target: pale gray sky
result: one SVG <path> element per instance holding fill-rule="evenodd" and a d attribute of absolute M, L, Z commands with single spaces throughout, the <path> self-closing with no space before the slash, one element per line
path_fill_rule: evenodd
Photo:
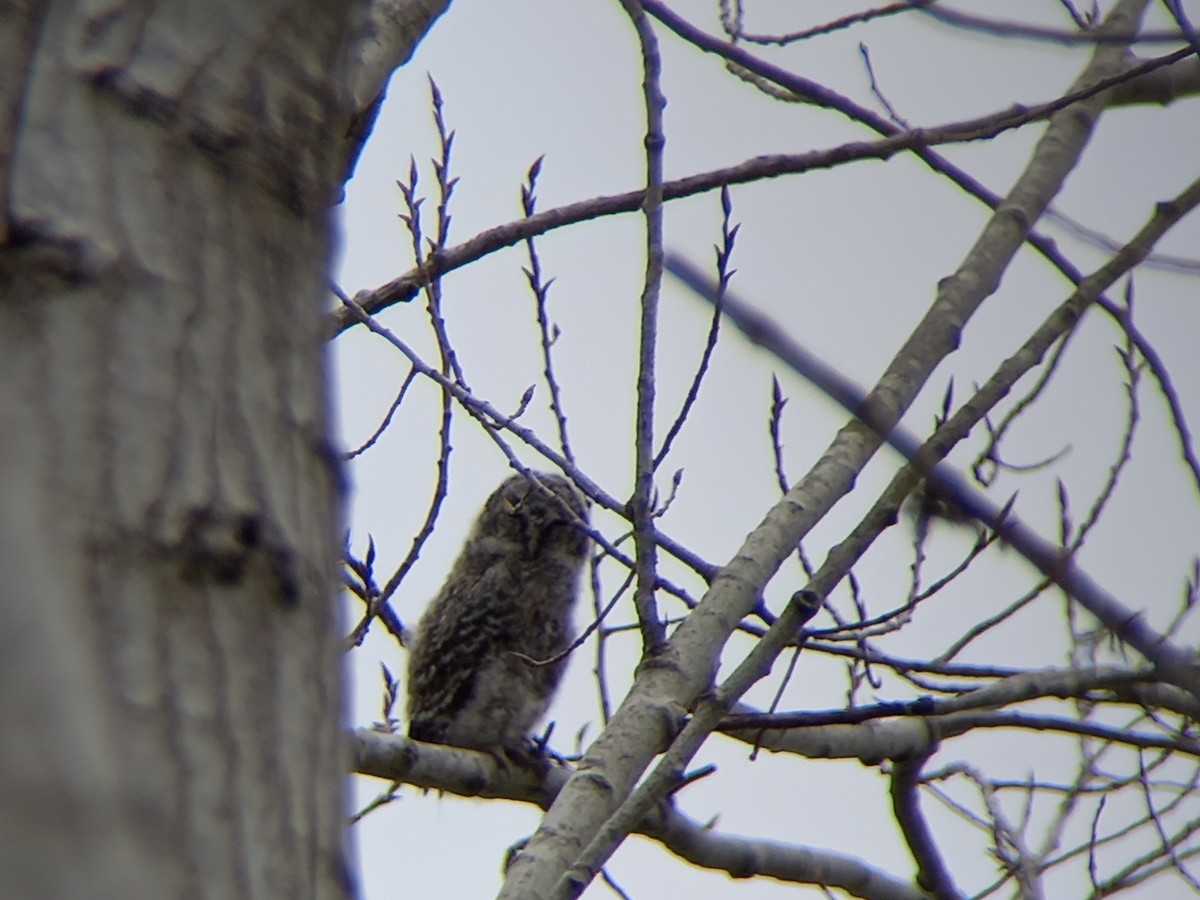
<path fill-rule="evenodd" d="M 452 244 L 519 216 L 519 189 L 531 161 L 544 154 L 539 209 L 633 188 L 643 179 L 641 73 L 632 31 L 616 0 L 578 2 L 457 0 L 393 82 L 388 101 L 346 194 L 341 285 L 350 292 L 383 284 L 413 264 L 396 185 L 416 156 L 427 197 L 434 190 L 428 160 L 437 153 L 426 72 L 436 78 L 455 137 Z M 864 386 L 874 381 L 978 235 L 987 210 L 912 158 L 903 156 L 734 188 L 736 292 L 776 318 L 797 339 Z M 684 466 L 685 484 L 663 527 L 712 562 L 724 563 L 777 496 L 766 429 L 773 371 L 789 395 L 783 437 L 790 477 L 797 480 L 825 448 L 845 415 L 727 326 L 697 408 L 658 481 Z M 626 214 L 553 232 L 539 240 L 543 268 L 554 279 L 550 314 L 563 330 L 556 356 L 580 466 L 616 497 L 630 492 L 637 314 L 643 267 L 641 218 Z M 875 109 L 857 44 L 864 40 L 889 101 L 914 124 L 932 125 L 1055 97 L 1084 66 L 1086 50 L 965 34 L 910 16 L 801 44 L 772 58 Z M 749 765 L 746 747 L 714 736 L 695 763 L 718 762 L 720 773 L 684 791 L 680 804 L 701 821 L 719 815 L 719 829 L 854 854 L 902 878 L 913 869 L 892 823 L 884 779 L 858 765 L 766 756 Z M 1143 385 L 1142 432 L 1113 508 L 1082 554 L 1082 563 L 1124 602 L 1160 625 L 1176 610 L 1189 560 L 1200 548 L 1200 511 L 1154 388 Z M 533 808 L 408 792 L 357 827 L 364 897 L 486 897 L 496 893 L 504 848 L 537 827 Z M 1019 513 L 1048 537 L 1055 536 L 1054 478 L 1065 479 L 1080 517 L 1118 452 L 1124 377 L 1112 348 L 1119 334 L 1101 315 L 1089 314 L 1048 397 L 1016 429 L 1004 447 L 1012 461 L 1031 462 L 1071 448 L 1053 472 L 1000 479 L 998 499 L 1020 489 Z M 691 174 L 768 153 L 804 151 L 872 137 L 835 113 L 768 100 L 659 28 L 665 71 L 668 178 Z M 1111 110 L 1056 205 L 1063 212 L 1122 241 L 1195 176 L 1200 120 L 1194 98 L 1169 108 Z M 522 248 L 511 248 L 444 279 L 448 328 L 473 389 L 501 409 L 514 410 L 528 385 L 540 386 L 523 421 L 553 442 Z M 424 516 L 433 483 L 438 396 L 432 384 L 418 382 L 378 447 L 353 462 L 351 523 L 357 550 L 373 534 L 384 575 L 403 557 Z M 961 400 L 1069 293 L 1065 280 L 1024 250 L 905 421 L 926 431 L 951 373 Z M 489 439 L 462 415 L 455 423 L 451 490 L 437 531 L 393 602 L 404 621 L 413 622 L 443 579 L 471 519 L 508 466 Z M 1200 278 L 1145 269 L 1137 278 L 1137 320 L 1171 370 L 1193 427 L 1200 421 Z M 935 655 L 973 622 L 1017 597 L 1034 577 L 1013 554 L 993 553 L 887 646 L 898 655 Z M 334 342 L 342 440 L 351 447 L 371 434 L 408 367 L 392 347 L 357 328 Z M 609 870 L 633 897 L 772 898 L 808 893 L 774 882 L 733 881 L 680 863 L 656 845 L 635 838 L 617 853 Z M 673 418 L 702 349 L 709 311 L 668 279 L 660 313 L 659 436 Z M 1011 629 L 985 641 L 965 659 L 1020 665 L 1064 664 L 1060 600 L 1048 594 Z M 1064 772 L 1036 736 L 1013 741 L 988 734 L 950 743 L 937 760 L 967 759 L 990 770 L 1053 777 Z M 1024 167 L 1040 126 L 983 143 L 945 149 L 945 155 L 1001 194 Z M 717 196 L 710 194 L 667 206 L 667 246 L 709 266 L 720 223 Z M 907 534 L 898 529 L 856 569 L 873 612 L 896 605 L 908 585 Z M 379 628 L 352 657 L 353 725 L 379 717 L 379 661 L 403 673 L 404 654 Z M 579 651 L 554 710 L 556 747 L 570 751 L 573 733 L 598 719 L 590 645 Z M 806 543 L 817 560 L 854 525 L 898 462 L 885 450 Z M 841 663 L 804 656 L 781 707 L 801 709 L 844 705 L 846 685 Z M 926 804 L 934 826 L 977 889 L 995 869 L 969 829 Z M 752 30 L 786 30 L 847 12 L 843 3 L 781 4 L 750 4 Z M 434 359 L 422 303 L 385 311 L 380 320 Z M 1162 242 L 1161 252 L 1200 258 L 1200 222 L 1193 215 Z M 929 573 L 942 572 L 968 546 L 965 536 L 936 534 Z M 1004 15 L 1064 23 L 1054 0 L 1005 3 Z M 632 634 L 609 662 L 617 697 L 628 680 L 638 647 Z M 1047 224 L 1071 259 L 1087 272 L 1106 257 Z M 798 568 L 785 566 L 767 594 L 776 605 L 802 584 Z M 672 4 L 715 34 L 715 2 Z M 357 778 L 358 803 L 387 786 Z M 701 594 L 695 579 L 668 565 L 668 575 Z M 779 672 L 748 699 L 766 704 Z M 614 519 L 599 516 L 607 535 L 622 533 Z M 599 882 L 585 896 L 611 895 Z"/>

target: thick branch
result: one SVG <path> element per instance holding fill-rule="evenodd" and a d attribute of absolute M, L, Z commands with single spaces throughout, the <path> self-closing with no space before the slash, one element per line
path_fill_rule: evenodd
<path fill-rule="evenodd" d="M 673 806 L 661 806 L 639 824 L 636 832 L 662 843 L 667 849 L 694 865 L 725 872 L 734 878 L 768 877 L 791 883 L 820 885 L 845 891 L 851 896 L 871 900 L 926 900 L 924 892 L 857 859 L 834 852 L 721 833 L 692 820 Z M 569 778 L 572 770 L 559 766 L 548 766 L 541 772 L 502 766 L 488 754 L 414 742 L 407 738 L 358 728 L 350 737 L 356 773 L 468 797 L 512 800 L 547 808 Z"/>
<path fill-rule="evenodd" d="M 1111 89 L 1109 96 L 1109 106 L 1143 105 L 1149 104 L 1166 106 L 1182 98 L 1200 95 L 1200 58 L 1193 55 L 1162 68 L 1142 74 Z"/>
<path fill-rule="evenodd" d="M 963 711 L 997 709 L 1042 698 L 1070 699 L 1093 698 L 1100 692 L 1114 692 L 1122 702 L 1143 705 L 1150 696 L 1161 696 L 1163 706 L 1181 714 L 1195 718 L 1200 705 L 1187 693 L 1165 686 L 1161 692 L 1151 694 L 1147 689 L 1152 688 L 1155 675 L 1150 669 L 1137 672 L 1114 667 L 1103 667 L 1092 669 L 1062 668 L 1038 669 L 999 679 L 990 684 L 946 697 L 923 697 L 912 702 L 882 703 L 838 710 L 775 713 L 770 715 L 749 713 L 740 705 L 738 714 L 723 719 L 720 730 L 727 732 L 756 728 L 780 729 L 835 724 L 855 724 L 874 719 L 902 715 L 943 716 Z"/>
<path fill-rule="evenodd" d="M 344 85 L 352 99 L 352 114 L 345 131 L 343 153 L 345 163 L 343 180 L 349 180 L 360 152 L 371 131 L 385 95 L 388 80 L 395 69 L 409 60 L 420 42 L 436 20 L 449 5 L 450 0 L 371 0 L 350 43 Z"/>
<path fill-rule="evenodd" d="M 956 900 L 963 895 L 957 888 L 920 808 L 919 795 L 920 772 L 929 755 L 923 755 L 915 758 L 902 760 L 896 763 L 891 777 L 891 794 L 895 816 L 918 868 L 917 882 L 939 900 Z"/>
<path fill-rule="evenodd" d="M 1200 673 L 1193 656 L 1150 628 L 1141 615 L 1130 610 L 1087 575 L 1070 556 L 986 498 L 950 467 L 938 462 L 1008 391 L 1015 381 L 1039 362 L 1054 343 L 1071 330 L 1088 306 L 1119 278 L 1147 256 L 1157 240 L 1200 203 L 1200 183 L 1198 179 L 1171 201 L 1158 204 L 1152 218 L 1110 262 L 1080 282 L 1077 291 L 1061 305 L 1026 342 L 923 447 L 895 423 L 881 423 L 873 411 L 870 399 L 791 341 L 781 331 L 725 292 L 722 309 L 754 342 L 763 345 L 856 416 L 855 422 L 878 440 L 885 440 L 910 461 L 911 471 L 901 473 L 849 539 L 834 553 L 845 553 L 847 569 L 874 536 L 890 523 L 896 502 L 923 477 L 938 495 L 991 529 L 1103 623 L 1116 636 L 1129 644 L 1157 666 L 1164 679 L 1191 692 L 1200 701 Z M 669 261 L 669 268 L 707 298 L 716 291 L 681 260 Z M 823 593 L 833 588 L 830 584 L 814 588 Z"/>
<path fill-rule="evenodd" d="M 1104 102 L 1094 96 L 1053 117 L 1025 173 L 992 219 L 957 273 L 943 281 L 933 306 L 866 400 L 865 414 L 876 426 L 873 430 L 856 421 L 844 427 L 814 469 L 771 510 L 716 579 L 694 612 L 678 627 L 653 665 L 642 666 L 629 694 L 585 756 L 523 852 L 530 855 L 519 890 L 509 879 L 500 896 L 507 899 L 545 896 L 631 790 L 649 762 L 673 736 L 680 715 L 710 683 L 720 653 L 733 628 L 753 609 L 765 584 L 803 536 L 852 485 L 857 474 L 882 443 L 876 432 L 892 429 L 940 360 L 956 346 L 961 328 L 986 297 L 995 290 L 1005 268 L 1078 159 Z M 1120 48 L 1100 47 L 1078 83 L 1089 84 L 1119 71 L 1122 61 Z M 1110 27 L 1128 29 L 1135 27 L 1147 0 L 1124 0 L 1110 18 Z"/>

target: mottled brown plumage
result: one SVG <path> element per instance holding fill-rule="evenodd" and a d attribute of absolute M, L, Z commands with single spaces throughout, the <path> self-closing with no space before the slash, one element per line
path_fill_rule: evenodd
<path fill-rule="evenodd" d="M 538 473 L 537 478 L 556 496 L 552 497 L 520 473 L 509 478 L 489 497 L 443 587 L 422 616 L 410 654 L 408 673 L 409 735 L 418 740 L 492 751 L 520 751 L 531 731 L 544 714 L 564 671 L 565 660 L 535 665 L 563 653 L 571 641 L 571 616 L 579 574 L 587 553 L 588 537 L 572 524 L 564 504 L 580 519 L 587 520 L 587 504 L 578 490 L 562 476 Z"/>

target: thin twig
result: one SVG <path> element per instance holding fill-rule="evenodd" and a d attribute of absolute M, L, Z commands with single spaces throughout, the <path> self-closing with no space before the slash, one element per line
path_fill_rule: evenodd
<path fill-rule="evenodd" d="M 547 312 L 548 294 L 551 282 L 543 279 L 540 260 L 532 233 L 525 240 L 529 263 L 525 273 L 535 298 L 535 308 L 542 353 L 545 379 L 549 393 L 550 406 L 558 428 L 560 447 L 565 458 L 574 464 L 575 460 L 568 436 L 567 419 L 561 399 L 561 389 L 554 370 L 552 348 L 558 336 L 557 324 L 552 331 Z M 526 217 L 532 216 L 536 209 L 536 186 L 543 158 L 539 157 L 531 166 L 527 175 L 527 183 L 521 191 L 522 208 Z"/>
<path fill-rule="evenodd" d="M 499 412 L 488 402 L 481 400 L 425 362 L 400 338 L 369 315 L 350 297 L 340 294 L 342 300 L 368 329 L 391 343 L 415 366 L 421 375 L 435 382 L 468 412 L 497 444 L 515 470 L 527 472 L 510 448 L 499 438 L 498 431 L 505 430 L 515 435 L 561 468 L 587 496 L 609 509 L 622 513 L 622 507 L 562 456 L 539 440 L 533 432 Z M 673 540 L 657 532 L 656 539 L 662 548 L 689 566 L 711 575 L 716 568 L 704 562 Z M 580 522 L 579 526 L 615 560 L 632 570 L 636 567 L 634 561 L 622 553 L 597 530 Z M 655 587 L 678 598 L 690 608 L 697 603 L 687 592 L 659 574 Z"/>
<path fill-rule="evenodd" d="M 645 222 L 646 263 L 641 304 L 636 392 L 635 445 L 635 485 L 629 505 L 633 526 L 637 572 L 634 602 L 642 634 L 643 652 L 647 657 L 657 654 L 665 640 L 665 627 L 660 619 L 654 594 L 657 565 L 657 544 L 653 537 L 655 459 L 653 450 L 656 349 L 663 252 L 663 154 L 665 143 L 662 116 L 666 101 L 661 89 L 661 62 L 657 40 L 639 0 L 620 0 L 636 32 L 643 66 L 643 101 L 646 117 L 645 149 L 646 185 L 641 206 Z"/>
<path fill-rule="evenodd" d="M 1191 51 L 1183 51 L 1143 62 L 1122 73 L 1046 103 L 1007 110 L 948 125 L 901 132 L 883 118 L 824 87 L 757 60 L 747 54 L 737 57 L 738 63 L 765 74 L 819 106 L 834 109 L 884 135 L 881 140 L 846 143 L 830 149 L 797 154 L 759 156 L 739 164 L 663 183 L 663 200 L 680 199 L 727 186 L 837 166 L 852 161 L 890 158 L 903 151 L 911 151 L 933 170 L 945 175 L 968 193 L 995 210 L 1002 199 L 929 148 L 937 145 L 987 140 L 1003 132 L 1046 119 L 1054 113 L 1116 85 L 1182 59 Z M 423 260 L 414 269 L 373 290 L 359 292 L 353 297 L 369 315 L 413 298 L 430 276 L 445 274 L 537 234 L 600 217 L 637 211 L 643 207 L 645 191 L 641 189 L 579 201 L 498 226 Z M 1071 280 L 1078 281 L 1079 271 L 1056 250 L 1054 242 L 1030 229 L 1024 239 Z M 713 41 L 689 27 L 682 35 L 706 50 L 727 56 L 742 52 Z M 325 330 L 330 339 L 358 322 L 353 315 L 341 309 L 331 314 Z"/>
<path fill-rule="evenodd" d="M 698 396 L 703 379 L 709 368 L 712 355 L 715 349 L 719 333 L 722 299 L 726 288 L 734 272 L 728 267 L 739 226 L 730 227 L 732 204 L 727 186 L 722 188 L 720 194 L 722 213 L 722 244 L 715 247 L 717 278 L 717 293 L 714 299 L 712 317 L 709 331 L 699 364 L 679 413 L 667 432 L 660 449 L 655 457 L 653 465 L 656 470 L 667 456 L 674 440 L 681 430 Z"/>
<path fill-rule="evenodd" d="M 1065 44 L 1081 44 L 1086 45 L 1107 44 L 1122 45 L 1134 43 L 1176 43 L 1186 38 L 1176 31 L 1066 30 L 1033 25 L 1020 22 L 993 19 L 953 10 L 943 5 L 930 4 L 922 9 L 923 13 L 945 24 L 961 29 L 979 32 L 995 37 L 1011 37 Z"/>
<path fill-rule="evenodd" d="M 754 44 L 784 46 L 813 37 L 825 35 L 860 24 L 906 12 L 915 11 L 938 0 L 908 0 L 847 15 L 808 29 L 779 35 L 747 33 L 740 28 L 740 18 L 732 15 L 722 16 L 722 23 L 727 34 L 732 38 Z"/>
<path fill-rule="evenodd" d="M 360 446 L 344 453 L 343 458 L 347 461 L 351 460 L 360 455 L 373 446 L 387 429 L 397 409 L 403 401 L 409 387 L 415 378 L 416 370 L 410 367 L 409 371 L 402 383 L 393 401 L 378 427 Z"/>
<path fill-rule="evenodd" d="M 1132 613 L 1088 577 L 1070 559 L 1011 516 L 1001 520 L 998 509 L 970 487 L 955 471 L 941 464 L 919 462 L 918 442 L 906 431 L 892 427 L 880 435 L 916 466 L 915 477 L 900 474 L 892 485 L 901 490 L 910 478 L 909 490 L 921 476 L 960 509 L 983 522 L 1096 617 L 1118 637 L 1158 665 L 1166 679 L 1200 696 L 1200 676 L 1191 662 L 1190 655 L 1154 632 L 1140 615 Z M 1200 202 L 1200 180 L 1195 181 L 1171 201 L 1158 204 L 1150 220 L 1110 262 L 1082 281 L 1079 288 L 1031 337 L 937 433 L 964 437 L 972 425 L 1077 322 L 1090 303 L 1116 280 L 1135 266 L 1162 235 Z M 812 356 L 727 292 L 724 311 L 744 332 L 815 383 L 824 377 L 820 361 L 813 376 Z M 840 375 L 837 382 L 823 389 L 877 433 L 881 432 L 866 410 L 866 401 L 847 392 Z M 713 287 L 685 260 L 668 257 L 667 270 L 699 286 L 698 295 L 708 298 Z M 895 516 L 888 490 L 874 509 L 881 528 Z M 927 445 L 931 448 L 940 444 L 936 437 Z M 746 326 L 735 316 L 744 313 Z"/>

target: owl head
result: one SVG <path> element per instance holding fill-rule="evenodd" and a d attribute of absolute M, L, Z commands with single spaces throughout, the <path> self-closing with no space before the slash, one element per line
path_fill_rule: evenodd
<path fill-rule="evenodd" d="M 487 500 L 476 526 L 476 535 L 501 541 L 511 547 L 515 546 L 528 558 L 562 554 L 571 559 L 582 559 L 587 549 L 587 536 L 576 523 L 588 521 L 589 505 L 583 494 L 567 479 L 560 475 L 548 473 L 530 473 L 531 477 L 518 473 L 505 480 Z"/>

